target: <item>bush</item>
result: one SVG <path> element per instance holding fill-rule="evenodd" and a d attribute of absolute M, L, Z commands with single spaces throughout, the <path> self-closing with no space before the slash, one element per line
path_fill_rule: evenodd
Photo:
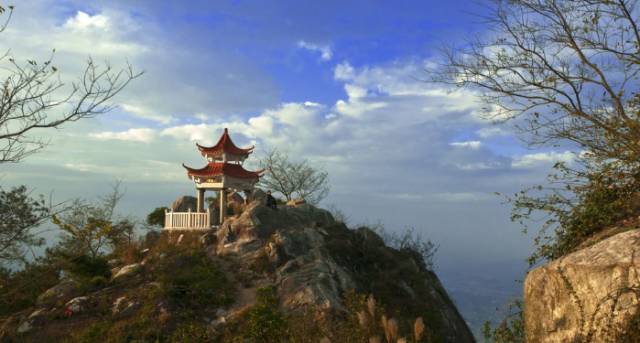
<path fill-rule="evenodd" d="M 147 215 L 146 221 L 148 225 L 162 228 L 164 225 L 165 215 L 165 211 L 169 208 L 163 207 L 160 207 L 156 208 L 151 212 Z"/>
<path fill-rule="evenodd" d="M 257 301 L 253 308 L 249 311 L 248 320 L 248 336 L 260 342 L 276 342 L 285 335 L 287 323 L 283 314 L 278 309 L 278 300 L 275 287 L 264 287 L 257 290 Z"/>
<path fill-rule="evenodd" d="M 24 309 L 34 305 L 39 295 L 59 282 L 59 269 L 49 261 L 41 259 L 26 265 L 24 269 L 16 272 L 12 272 L 5 269 L 0 269 L 0 316 L 5 316 Z"/>
<path fill-rule="evenodd" d="M 194 322 L 187 322 L 179 325 L 170 336 L 167 341 L 172 343 L 195 342 L 214 342 L 215 335 L 208 328 L 206 324 Z"/>
<path fill-rule="evenodd" d="M 168 299 L 171 306 L 188 316 L 194 312 L 207 307 L 214 307 L 228 305 L 233 301 L 234 288 L 224 274 L 202 250 L 196 249 L 173 247 L 168 247 L 165 252 L 166 256 L 160 260 L 155 272 L 157 280 L 161 283 L 162 295 Z"/>
<path fill-rule="evenodd" d="M 111 276 L 110 267 L 106 258 L 101 256 L 93 257 L 86 255 L 81 255 L 76 257 L 67 257 L 63 263 L 63 270 L 78 279 L 85 280 L 90 280 L 95 277 L 109 278 Z"/>
<path fill-rule="evenodd" d="M 530 224 L 541 225 L 534 240 L 536 249 L 529 259 L 530 266 L 541 260 L 554 260 L 573 251 L 590 237 L 617 224 L 626 219 L 637 216 L 640 211 L 636 203 L 640 189 L 640 167 L 628 169 L 614 163 L 595 164 L 585 159 L 581 170 L 574 170 L 561 163 L 555 164 L 556 173 L 549 176 L 557 184 L 553 187 L 536 186 L 519 192 L 512 197 L 505 197 L 513 205 L 511 220 L 524 226 L 526 234 Z"/>

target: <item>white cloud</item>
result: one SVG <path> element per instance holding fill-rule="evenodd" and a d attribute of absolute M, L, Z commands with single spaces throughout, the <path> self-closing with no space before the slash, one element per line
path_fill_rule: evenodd
<path fill-rule="evenodd" d="M 476 150 L 480 148 L 482 144 L 480 141 L 462 141 L 458 142 L 453 142 L 448 145 L 455 147 L 467 148 Z"/>
<path fill-rule="evenodd" d="M 334 69 L 334 78 L 337 80 L 341 81 L 345 81 L 352 80 L 353 79 L 355 75 L 355 71 L 351 64 L 347 62 L 345 62 L 338 64 Z"/>
<path fill-rule="evenodd" d="M 179 140 L 183 140 L 186 139 L 190 141 L 195 141 L 207 144 L 210 144 L 214 138 L 215 130 L 215 126 L 202 123 L 200 124 L 189 124 L 176 126 L 163 129 L 160 134 L 163 136 L 169 136 Z"/>
<path fill-rule="evenodd" d="M 434 194 L 434 197 L 440 200 L 448 202 L 464 202 L 484 200 L 490 199 L 491 195 L 487 193 L 471 192 L 445 192 L 439 193 Z"/>
<path fill-rule="evenodd" d="M 153 111 L 143 106 L 131 104 L 123 103 L 121 106 L 123 110 L 129 113 L 138 117 L 150 120 L 164 124 L 168 124 L 173 121 L 173 118 L 170 116 L 163 115 Z"/>
<path fill-rule="evenodd" d="M 299 48 L 305 49 L 311 51 L 318 52 L 321 54 L 320 58 L 324 61 L 328 61 L 332 59 L 333 53 L 330 46 L 329 45 L 325 45 L 307 42 L 303 40 L 297 42 L 297 44 Z"/>
<path fill-rule="evenodd" d="M 68 18 L 63 27 L 70 29 L 74 31 L 82 31 L 91 29 L 95 29 L 108 30 L 110 26 L 110 19 L 105 15 L 101 14 L 97 14 L 92 16 L 82 11 L 77 11 L 76 16 Z"/>
<path fill-rule="evenodd" d="M 527 154 L 522 156 L 515 157 L 512 162 L 512 168 L 529 168 L 545 164 L 549 164 L 557 162 L 561 162 L 570 163 L 575 160 L 576 156 L 573 152 L 569 151 L 563 152 L 543 152 Z"/>
<path fill-rule="evenodd" d="M 490 127 L 484 127 L 480 129 L 475 132 L 482 138 L 488 138 L 498 136 L 503 136 L 510 135 L 510 132 L 507 131 L 500 127 L 496 126 L 492 126 Z"/>
<path fill-rule="evenodd" d="M 501 167 L 502 167 L 502 165 L 498 163 L 493 162 L 475 162 L 471 163 L 459 163 L 455 164 L 456 167 L 461 170 L 466 171 L 477 171 L 486 170 L 497 169 Z"/>
<path fill-rule="evenodd" d="M 119 132 L 112 132 L 110 131 L 97 133 L 93 133 L 89 135 L 90 137 L 101 140 L 115 140 L 137 142 L 142 142 L 146 143 L 150 142 L 154 140 L 156 135 L 155 131 L 153 129 L 145 128 L 133 128 L 125 131 Z"/>

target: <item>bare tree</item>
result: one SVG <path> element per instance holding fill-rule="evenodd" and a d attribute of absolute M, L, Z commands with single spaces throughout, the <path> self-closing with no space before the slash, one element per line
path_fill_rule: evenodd
<path fill-rule="evenodd" d="M 261 185 L 270 190 L 281 193 L 287 200 L 291 200 L 295 196 L 300 197 L 313 204 L 317 204 L 328 195 L 329 189 L 327 172 L 312 166 L 307 160 L 296 162 L 290 160 L 288 154 L 282 152 L 275 149 L 267 153 L 265 157 L 260 160 L 260 164 L 267 172 L 260 180 Z"/>
<path fill-rule="evenodd" d="M 640 52 L 639 8 L 637 0 L 517 0 L 513 1 L 493 0 L 494 11 L 485 19 L 492 29 L 491 36 L 470 41 L 464 46 L 445 50 L 446 63 L 442 70 L 433 75 L 435 80 L 479 91 L 485 105 L 485 113 L 489 118 L 500 119 L 522 118 L 526 124 L 517 126 L 528 134 L 525 139 L 532 144 L 546 144 L 562 141 L 571 141 L 599 156 L 637 162 L 640 152 L 640 129 L 637 113 L 629 109 L 629 103 L 636 95 L 639 86 Z"/>
<path fill-rule="evenodd" d="M 492 0 L 491 14 L 484 19 L 492 30 L 489 35 L 469 41 L 465 45 L 445 50 L 446 64 L 432 75 L 432 80 L 471 89 L 480 95 L 486 117 L 500 121 L 514 119 L 525 141 L 533 145 L 574 144 L 581 153 L 575 165 L 557 163 L 547 185 L 526 189 L 507 199 L 513 205 L 512 219 L 524 225 L 526 232 L 529 222 L 541 227 L 533 241 L 537 249 L 528 261 L 532 264 L 541 259 L 553 259 L 569 252 L 587 237 L 633 212 L 630 197 L 640 191 L 640 29 L 640 7 L 639 0 Z"/>
<path fill-rule="evenodd" d="M 50 57 L 41 63 L 34 60 L 18 61 L 7 52 L 0 59 L 5 64 L 1 68 L 6 76 L 0 85 L 0 162 L 18 162 L 27 156 L 40 150 L 47 145 L 47 141 L 32 135 L 39 129 L 58 128 L 67 123 L 109 112 L 114 106 L 110 101 L 134 79 L 143 73 L 134 71 L 129 63 L 124 69 L 114 70 L 109 64 L 99 65 L 89 58 L 83 73 L 78 80 L 67 87 L 60 79 L 58 70 L 53 64 L 54 51 Z M 13 7 L 8 7 L 8 18 L 0 27 L 0 32 L 4 31 L 13 11 Z M 0 6 L 0 14 L 7 12 Z"/>

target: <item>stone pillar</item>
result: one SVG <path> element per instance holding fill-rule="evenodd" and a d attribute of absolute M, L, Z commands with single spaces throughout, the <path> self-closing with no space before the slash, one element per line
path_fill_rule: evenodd
<path fill-rule="evenodd" d="M 219 197 L 220 199 L 220 225 L 222 225 L 224 221 L 226 213 L 226 205 L 227 201 L 226 196 L 226 190 L 221 188 Z"/>
<path fill-rule="evenodd" d="M 197 189 L 197 207 L 196 211 L 199 213 L 205 212 L 204 211 L 205 193 L 205 189 L 201 188 L 199 189 Z"/>

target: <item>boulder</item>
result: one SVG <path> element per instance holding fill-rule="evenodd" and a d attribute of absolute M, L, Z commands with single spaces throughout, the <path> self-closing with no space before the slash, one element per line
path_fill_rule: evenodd
<path fill-rule="evenodd" d="M 247 198 L 249 202 L 257 202 L 262 205 L 266 204 L 266 199 L 267 195 L 266 194 L 262 189 L 256 188 L 249 193 Z"/>
<path fill-rule="evenodd" d="M 230 203 L 235 203 L 240 205 L 244 204 L 245 200 L 243 196 L 237 192 L 232 192 L 228 197 L 229 204 Z"/>
<path fill-rule="evenodd" d="M 624 327 L 637 311 L 639 306 L 640 268 L 640 230 L 636 229 L 617 234 L 604 240 L 565 256 L 529 272 L 524 285 L 525 313 L 525 329 L 528 342 L 575 342 L 584 341 L 599 342 L 615 338 L 615 332 Z"/>
<path fill-rule="evenodd" d="M 113 277 L 113 280 L 115 280 L 130 276 L 138 272 L 141 267 L 140 263 L 135 263 L 124 266 L 117 271 Z"/>
<path fill-rule="evenodd" d="M 212 232 L 208 232 L 200 236 L 199 240 L 202 245 L 204 246 L 208 246 L 214 244 L 216 241 L 216 236 Z"/>
<path fill-rule="evenodd" d="M 50 304 L 67 301 L 80 293 L 80 288 L 79 284 L 75 281 L 71 279 L 65 279 L 56 285 L 50 288 L 39 296 L 37 300 L 37 304 Z"/>
<path fill-rule="evenodd" d="M 318 320 L 339 314 L 345 314 L 344 297 L 349 291 L 367 292 L 373 283 L 388 290 L 387 299 L 393 298 L 397 305 L 404 309 L 398 298 L 415 306 L 413 310 L 430 312 L 437 323 L 441 342 L 474 342 L 473 337 L 466 324 L 434 273 L 420 268 L 411 257 L 385 246 L 384 241 L 371 230 L 350 230 L 344 224 L 336 222 L 329 212 L 304 203 L 293 206 L 283 206 L 276 210 L 266 207 L 259 199 L 248 203 L 242 215 L 228 218 L 216 232 L 217 244 L 211 248 L 216 255 L 239 261 L 234 270 L 241 274 L 249 274 L 254 284 L 246 288 L 258 287 L 265 283 L 275 286 L 281 308 L 289 312 L 302 311 L 309 308 L 315 308 Z M 225 315 L 220 314 L 210 323 L 215 329 L 227 322 L 233 322 L 233 313 L 240 313 L 256 300 L 246 293 Z M 365 252 L 374 254 L 364 259 Z M 393 269 L 402 269 L 397 273 L 393 273 Z M 411 279 L 401 279 L 411 274 Z"/>
<path fill-rule="evenodd" d="M 295 207 L 304 204 L 306 204 L 306 200 L 302 198 L 296 198 L 298 199 L 293 199 L 288 201 L 286 204 L 287 206 L 291 206 Z"/>
<path fill-rule="evenodd" d="M 86 296 L 81 296 L 83 297 L 77 297 L 72 299 L 65 304 L 65 309 L 69 310 L 73 313 L 78 313 L 83 311 L 86 310 L 89 300 L 90 299 Z"/>
<path fill-rule="evenodd" d="M 138 308 L 140 304 L 133 300 L 128 300 L 125 296 L 121 296 L 115 300 L 112 306 L 112 314 L 115 316 L 127 316 L 131 314 Z"/>
<path fill-rule="evenodd" d="M 33 327 L 30 321 L 26 320 L 19 325 L 17 329 L 17 333 L 21 334 L 26 333 L 32 330 Z"/>
<path fill-rule="evenodd" d="M 191 196 L 181 196 L 176 199 L 172 204 L 170 208 L 172 211 L 177 212 L 188 212 L 190 208 L 191 211 L 197 211 L 197 200 L 195 197 Z"/>

